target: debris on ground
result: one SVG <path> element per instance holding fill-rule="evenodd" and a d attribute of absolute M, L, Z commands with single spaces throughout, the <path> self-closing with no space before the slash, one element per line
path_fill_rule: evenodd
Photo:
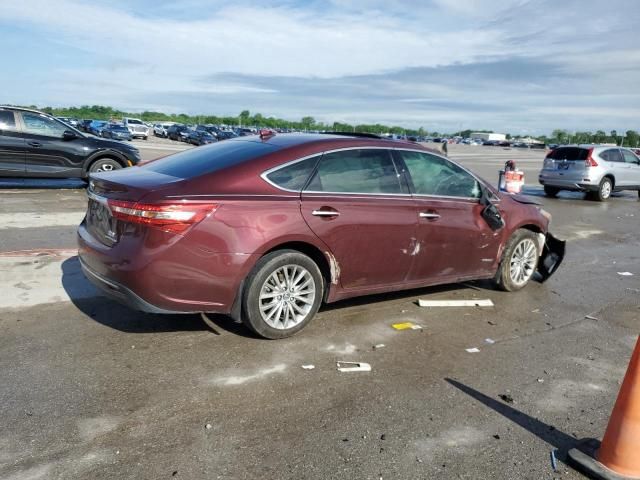
<path fill-rule="evenodd" d="M 383 343 L 379 344 L 373 345 L 373 349 L 375 350 L 380 349 L 385 347 L 385 344 L 381 344 Z"/>
<path fill-rule="evenodd" d="M 599 321 L 599 319 L 591 315 L 585 315 L 585 317 L 583 318 L 596 321 Z"/>
<path fill-rule="evenodd" d="M 310 370 L 315 369 L 315 366 L 311 364 L 307 364 L 309 365 L 302 365 L 301 368 L 306 370 Z"/>
<path fill-rule="evenodd" d="M 477 300 L 425 300 L 419 299 L 418 303 L 420 307 L 488 307 L 494 306 L 493 302 L 489 299 Z"/>
<path fill-rule="evenodd" d="M 530 312 L 533 313 L 539 313 L 540 311 L 540 309 L 538 308 L 535 309 Z"/>
<path fill-rule="evenodd" d="M 495 342 L 496 341 L 490 338 L 486 338 L 485 341 L 488 344 L 494 344 Z"/>
<path fill-rule="evenodd" d="M 383 434 L 380 436 L 380 440 L 386 440 L 386 436 L 387 435 Z"/>
<path fill-rule="evenodd" d="M 209 423 L 208 422 L 205 426 L 205 429 L 209 430 L 212 429 L 212 425 Z"/>
<path fill-rule="evenodd" d="M 478 348 L 474 347 L 465 349 L 468 353 L 477 353 L 481 351 Z"/>
<path fill-rule="evenodd" d="M 542 378 L 538 378 L 537 381 L 539 383 L 544 383 L 544 379 Z"/>
<path fill-rule="evenodd" d="M 498 324 L 497 323 L 491 320 L 490 319 L 487 323 L 490 325 L 494 326 Z"/>
<path fill-rule="evenodd" d="M 623 276 L 633 276 L 633 273 L 626 271 L 624 272 L 617 272 L 618 275 Z"/>
<path fill-rule="evenodd" d="M 401 322 L 403 323 L 398 323 L 390 325 L 395 329 L 398 330 L 406 330 L 410 329 L 414 330 L 418 330 L 422 329 L 422 326 L 414 324 L 413 322 Z"/>
<path fill-rule="evenodd" d="M 514 401 L 513 397 L 511 395 L 507 394 L 500 394 L 499 397 L 502 400 L 506 403 L 513 403 Z"/>
<path fill-rule="evenodd" d="M 500 440 L 501 436 L 500 438 L 500 435 L 496 434 L 492 436 L 494 437 L 493 438 L 497 440 Z"/>
<path fill-rule="evenodd" d="M 341 361 L 337 362 L 337 370 L 343 372 L 368 372 L 372 370 L 370 364 L 363 362 L 348 362 Z"/>
<path fill-rule="evenodd" d="M 557 472 L 557 461 L 555 453 L 555 450 L 551 450 L 550 454 L 551 464 L 554 471 L 555 472 Z"/>

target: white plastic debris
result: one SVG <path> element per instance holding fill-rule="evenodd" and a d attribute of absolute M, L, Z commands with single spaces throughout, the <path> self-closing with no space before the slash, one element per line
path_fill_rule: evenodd
<path fill-rule="evenodd" d="M 583 318 L 596 321 L 600 320 L 598 318 L 591 315 L 585 315 L 585 317 Z"/>
<path fill-rule="evenodd" d="M 311 364 L 307 364 L 309 365 L 303 365 L 300 367 L 306 370 L 310 370 L 315 369 L 315 366 Z"/>
<path fill-rule="evenodd" d="M 377 344 L 373 346 L 373 349 L 377 349 L 384 348 L 385 346 L 385 344 L 379 343 L 381 344 Z"/>
<path fill-rule="evenodd" d="M 494 306 L 493 302 L 489 299 L 475 300 L 426 300 L 418 299 L 419 306 L 424 307 L 489 307 Z"/>
<path fill-rule="evenodd" d="M 494 344 L 495 342 L 496 341 L 490 338 L 486 338 L 485 341 L 488 344 Z"/>
<path fill-rule="evenodd" d="M 478 348 L 474 347 L 473 348 L 469 348 L 465 349 L 468 353 L 477 353 L 481 351 Z"/>
<path fill-rule="evenodd" d="M 370 364 L 362 362 L 348 362 L 341 361 L 337 362 L 337 371 L 344 372 L 368 372 L 372 370 Z"/>
<path fill-rule="evenodd" d="M 623 276 L 633 276 L 633 273 L 626 271 L 624 272 L 618 272 L 617 271 L 618 275 Z"/>

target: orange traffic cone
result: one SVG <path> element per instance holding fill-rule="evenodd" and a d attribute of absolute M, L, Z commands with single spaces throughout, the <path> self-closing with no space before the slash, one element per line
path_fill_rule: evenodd
<path fill-rule="evenodd" d="M 640 338 L 639 336 L 615 404 L 603 439 L 601 443 L 593 439 L 584 441 L 576 448 L 569 451 L 568 456 L 572 464 L 592 478 L 605 480 L 616 479 L 640 479 Z"/>

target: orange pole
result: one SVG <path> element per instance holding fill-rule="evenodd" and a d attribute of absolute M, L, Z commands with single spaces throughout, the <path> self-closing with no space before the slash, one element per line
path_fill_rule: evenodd
<path fill-rule="evenodd" d="M 597 460 L 615 473 L 631 477 L 640 477 L 640 336 L 637 342 L 610 418 L 607 428 L 597 455 Z"/>

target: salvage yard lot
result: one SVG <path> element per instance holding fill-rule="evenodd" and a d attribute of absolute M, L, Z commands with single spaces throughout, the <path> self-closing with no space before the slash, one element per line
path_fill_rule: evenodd
<path fill-rule="evenodd" d="M 552 232 L 568 240 L 567 257 L 559 272 L 543 285 L 534 282 L 518 294 L 499 292 L 483 281 L 352 300 L 327 306 L 298 336 L 278 341 L 257 340 L 247 329 L 222 316 L 159 316 L 134 312 L 102 297 L 84 280 L 74 253 L 76 224 L 82 219 L 87 198 L 77 182 L 0 182 L 0 368 L 4 375 L 0 392 L 0 478 L 24 479 L 77 478 L 292 478 L 398 479 L 432 478 L 583 478 L 564 463 L 565 453 L 581 437 L 601 437 L 640 326 L 639 204 L 636 192 L 617 193 L 605 204 L 587 201 L 578 193 L 561 193 L 557 199 L 544 198 L 536 176 L 545 153 L 452 145 L 449 155 L 495 183 L 499 167 L 513 158 L 526 174 L 526 192 L 541 200 L 553 215 Z M 420 308 L 419 299 L 492 299 L 494 307 Z M 144 160 L 165 155 L 185 146 L 138 140 Z M 339 373 L 335 361 L 367 361 L 373 370 L 365 373 Z M 423 329 L 396 331 L 390 325 L 409 320 Z M 552 470 L 548 454 L 558 448 L 558 473 Z"/>

